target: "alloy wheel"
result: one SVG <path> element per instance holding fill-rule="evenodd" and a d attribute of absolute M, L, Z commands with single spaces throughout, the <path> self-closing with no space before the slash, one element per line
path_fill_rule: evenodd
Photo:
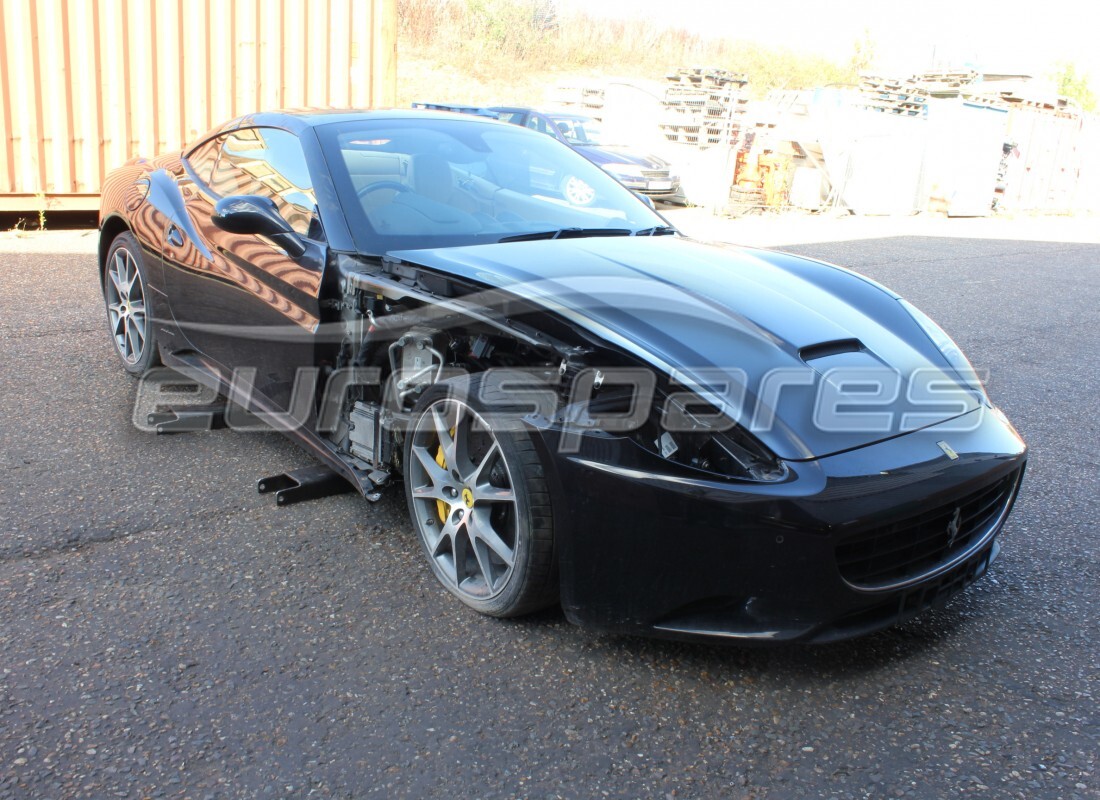
<path fill-rule="evenodd" d="M 145 292 L 136 260 L 127 248 L 119 247 L 114 252 L 108 265 L 106 287 L 106 300 L 112 336 L 119 353 L 125 362 L 132 365 L 138 363 L 145 351 L 147 331 Z"/>
<path fill-rule="evenodd" d="M 483 601 L 501 594 L 516 568 L 516 550 L 520 512 L 511 472 L 496 436 L 482 417 L 465 403 L 449 397 L 434 402 L 420 415 L 412 433 L 411 456 L 406 477 L 410 484 L 414 521 L 428 553 L 447 587 L 470 600 Z"/>

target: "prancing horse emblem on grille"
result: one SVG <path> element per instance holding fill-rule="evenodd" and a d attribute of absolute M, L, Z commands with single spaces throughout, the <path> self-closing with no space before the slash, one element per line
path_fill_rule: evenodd
<path fill-rule="evenodd" d="M 950 522 L 947 527 L 948 537 L 948 548 L 953 547 L 960 532 L 962 515 L 961 512 L 961 507 L 957 507 Z"/>

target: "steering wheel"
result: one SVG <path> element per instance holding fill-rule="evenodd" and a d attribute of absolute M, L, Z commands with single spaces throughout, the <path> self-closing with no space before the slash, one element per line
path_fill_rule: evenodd
<path fill-rule="evenodd" d="M 411 191 L 408 186 L 397 181 L 389 180 L 382 180 L 367 185 L 357 190 L 356 195 L 358 199 L 362 199 L 368 194 L 378 190 L 387 189 L 393 190 L 397 192 L 402 192 Z"/>

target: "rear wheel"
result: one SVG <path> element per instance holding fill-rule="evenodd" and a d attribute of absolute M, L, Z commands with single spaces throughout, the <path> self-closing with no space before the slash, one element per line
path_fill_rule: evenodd
<path fill-rule="evenodd" d="M 405 486 L 411 517 L 430 566 L 439 581 L 465 604 L 483 614 L 500 617 L 518 616 L 549 605 L 557 600 L 557 577 L 550 499 L 541 461 L 529 434 L 514 413 L 501 406 L 479 374 L 445 381 L 429 389 L 418 404 L 405 440 Z"/>
<path fill-rule="evenodd" d="M 113 241 L 107 256 L 104 278 L 104 295 L 110 331 L 115 350 L 127 372 L 139 376 L 160 363 L 154 329 L 148 313 L 146 274 L 137 240 L 130 232 L 119 234 Z"/>

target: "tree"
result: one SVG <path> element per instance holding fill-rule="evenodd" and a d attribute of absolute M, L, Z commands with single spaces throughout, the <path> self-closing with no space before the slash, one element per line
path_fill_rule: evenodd
<path fill-rule="evenodd" d="M 861 36 L 854 42 L 852 55 L 850 61 L 850 68 L 857 74 L 871 70 L 875 64 L 877 52 L 876 44 L 872 36 L 870 29 L 865 27 Z"/>
<path fill-rule="evenodd" d="M 1088 75 L 1078 72 L 1076 65 L 1073 61 L 1067 61 L 1059 64 L 1052 77 L 1058 90 L 1059 94 L 1074 100 L 1084 111 L 1091 112 L 1097 109 L 1097 99 L 1090 87 Z"/>

